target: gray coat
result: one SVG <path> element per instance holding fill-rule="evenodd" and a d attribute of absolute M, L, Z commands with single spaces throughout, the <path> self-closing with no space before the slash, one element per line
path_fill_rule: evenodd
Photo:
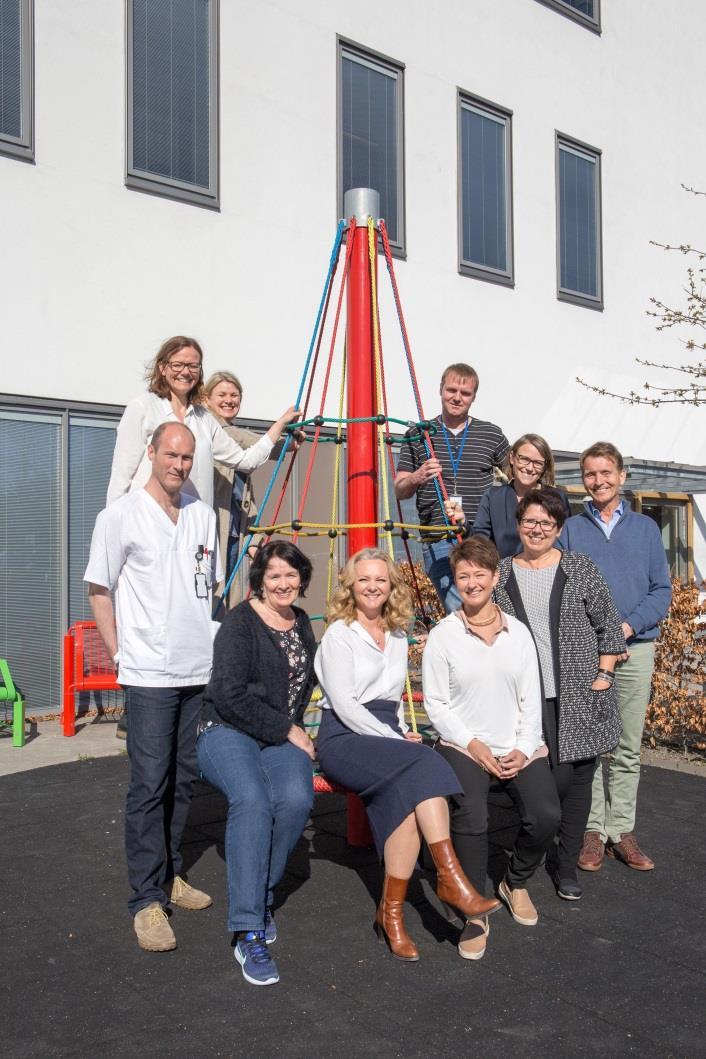
<path fill-rule="evenodd" d="M 599 654 L 621 654 L 627 649 L 620 618 L 606 583 L 593 561 L 582 554 L 563 552 L 556 573 L 549 603 L 553 663 L 557 696 L 558 732 L 547 710 L 543 718 L 544 734 L 553 764 L 586 759 L 613 749 L 617 745 L 622 729 L 615 686 L 603 691 L 593 691 L 591 686 L 597 675 Z M 505 612 L 515 616 L 531 630 L 513 568 L 512 556 L 501 561 L 499 581 L 495 591 L 497 603 Z"/>

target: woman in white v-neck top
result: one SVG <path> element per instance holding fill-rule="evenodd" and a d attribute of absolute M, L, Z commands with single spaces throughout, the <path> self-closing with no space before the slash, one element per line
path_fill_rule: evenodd
<path fill-rule="evenodd" d="M 168 420 L 184 423 L 193 432 L 196 442 L 192 469 L 183 491 L 197 496 L 213 507 L 214 460 L 248 473 L 266 462 L 274 445 L 288 424 L 298 418 L 299 412 L 291 406 L 254 445 L 245 450 L 227 433 L 206 406 L 200 403 L 203 381 L 203 352 L 197 340 L 186 336 L 175 336 L 166 340 L 148 367 L 146 377 L 148 390 L 128 403 L 118 426 L 107 500 L 109 505 L 120 496 L 143 486 L 149 478 L 151 468 L 147 453 L 147 446 L 156 427 Z"/>
<path fill-rule="evenodd" d="M 412 617 L 411 597 L 399 571 L 384 552 L 368 547 L 352 557 L 341 572 L 339 588 L 329 607 L 329 622 L 314 663 L 322 691 L 322 718 L 317 744 L 318 761 L 328 777 L 361 797 L 366 808 L 378 853 L 385 863 L 385 880 L 375 922 L 376 930 L 396 958 L 407 961 L 419 960 L 418 950 L 405 930 L 402 911 L 408 884 L 420 852 L 420 832 L 425 838 L 437 868 L 439 898 L 467 915 L 487 914 L 500 903 L 482 898 L 463 875 L 450 843 L 447 797 L 462 791 L 451 766 L 406 728 L 399 706 L 408 666 L 406 628 Z"/>

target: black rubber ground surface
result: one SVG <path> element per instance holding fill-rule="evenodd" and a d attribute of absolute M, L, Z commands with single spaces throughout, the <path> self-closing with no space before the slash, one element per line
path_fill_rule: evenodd
<path fill-rule="evenodd" d="M 581 874 L 586 896 L 576 905 L 558 900 L 542 868 L 530 888 L 541 915 L 536 928 L 519 927 L 504 910 L 493 916 L 487 956 L 476 964 L 459 959 L 454 948 L 456 933 L 425 899 L 426 880 L 413 882 L 407 920 L 423 957 L 416 966 L 396 962 L 374 936 L 371 925 L 381 876 L 373 853 L 345 846 L 343 800 L 335 795 L 317 796 L 314 816 L 291 862 L 279 896 L 277 958 L 282 981 L 269 989 L 248 986 L 234 962 L 225 925 L 222 801 L 202 785 L 196 791 L 186 840 L 191 881 L 214 895 L 214 907 L 204 912 L 173 912 L 178 950 L 161 955 L 138 950 L 126 906 L 127 891 L 122 848 L 122 817 L 128 762 L 121 756 L 41 769 L 0 779 L 2 883 L 2 1056 L 256 1056 L 667 1056 L 706 1056 L 705 784 L 702 778 L 656 769 L 642 770 L 639 840 L 658 862 L 654 873 L 638 873 L 610 860 L 597 875 Z"/>

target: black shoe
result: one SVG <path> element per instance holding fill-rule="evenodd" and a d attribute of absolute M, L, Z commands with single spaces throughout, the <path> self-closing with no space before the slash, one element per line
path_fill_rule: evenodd
<path fill-rule="evenodd" d="M 575 878 L 565 877 L 561 877 L 557 870 L 551 875 L 559 898 L 569 901 L 577 901 L 581 899 L 583 893 L 582 888 Z"/>

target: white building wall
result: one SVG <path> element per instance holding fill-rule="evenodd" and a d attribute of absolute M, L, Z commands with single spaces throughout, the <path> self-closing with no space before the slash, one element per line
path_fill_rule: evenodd
<path fill-rule="evenodd" d="M 635 388 L 645 375 L 631 358 L 680 361 L 681 349 L 670 335 L 657 335 L 645 312 L 651 294 L 678 301 L 686 262 L 649 246 L 648 240 L 698 243 L 704 203 L 680 191 L 680 182 L 706 188 L 706 140 L 701 134 L 706 20 L 692 0 L 604 0 L 600 37 L 534 0 L 449 0 L 445 3 L 323 0 L 221 0 L 221 210 L 215 212 L 124 188 L 125 135 L 124 7 L 115 0 L 36 0 L 36 165 L 0 158 L 0 283 L 6 351 L 2 376 L 3 392 L 124 403 L 140 389 L 143 365 L 169 333 L 195 334 L 205 346 L 207 371 L 228 367 L 244 379 L 246 415 L 271 418 L 293 399 L 310 334 L 336 224 L 336 33 L 405 63 L 407 260 L 395 264 L 428 413 L 435 410 L 439 370 L 452 359 L 470 360 L 482 376 L 476 414 L 499 422 L 511 437 L 531 428 L 543 432 L 555 448 L 578 450 L 603 434 L 632 456 L 706 464 L 704 412 L 697 409 L 628 409 L 579 389 L 574 376 Z M 458 276 L 456 216 L 456 90 L 457 86 L 513 110 L 515 289 Z M 593 311 L 556 300 L 554 130 L 588 142 L 603 151 L 604 312 Z M 413 414 L 389 294 L 385 291 L 383 318 L 389 387 L 396 412 Z"/>

